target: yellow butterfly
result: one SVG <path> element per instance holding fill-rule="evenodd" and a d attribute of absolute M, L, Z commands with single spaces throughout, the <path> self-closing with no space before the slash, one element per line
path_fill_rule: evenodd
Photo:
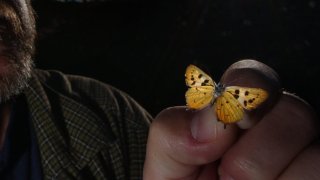
<path fill-rule="evenodd" d="M 193 109 L 201 109 L 209 105 L 214 105 L 214 109 L 217 116 L 218 120 L 226 124 L 234 123 L 239 121 L 243 118 L 244 114 L 244 109 L 248 110 L 252 110 L 256 108 L 263 102 L 268 98 L 268 94 L 265 90 L 258 88 L 253 88 L 236 86 L 232 86 L 224 87 L 225 85 L 217 84 L 205 73 L 200 69 L 193 65 L 189 65 L 186 70 L 185 78 L 186 84 L 189 88 L 185 95 L 188 108 Z"/>

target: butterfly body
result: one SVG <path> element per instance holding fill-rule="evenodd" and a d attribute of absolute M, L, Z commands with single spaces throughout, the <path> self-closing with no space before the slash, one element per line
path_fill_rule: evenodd
<path fill-rule="evenodd" d="M 189 88 L 186 93 L 186 98 L 187 106 L 191 109 L 196 109 L 194 110 L 202 109 L 208 106 L 208 105 L 212 105 L 219 121 L 223 122 L 224 124 L 228 124 L 240 121 L 244 115 L 244 110 L 252 110 L 258 107 L 261 103 L 265 101 L 269 94 L 264 90 L 260 88 L 253 88 L 237 86 L 229 86 L 225 87 L 224 85 L 219 83 L 217 84 L 204 72 L 200 69 L 193 65 L 189 65 L 186 70 L 186 84 Z"/>
<path fill-rule="evenodd" d="M 224 91 L 225 90 L 225 86 L 219 83 L 218 84 L 217 83 L 215 87 L 214 98 L 220 97 L 218 96 L 222 96 L 221 95 Z"/>

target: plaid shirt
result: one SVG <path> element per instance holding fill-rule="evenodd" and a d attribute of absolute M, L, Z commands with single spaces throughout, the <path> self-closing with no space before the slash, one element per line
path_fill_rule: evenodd
<path fill-rule="evenodd" d="M 49 71 L 35 70 L 29 86 L 24 92 L 27 100 L 28 107 L 36 133 L 39 147 L 43 174 L 45 179 L 121 179 L 142 179 L 142 175 L 148 129 L 151 118 L 149 114 L 137 104 L 134 100 L 124 93 L 108 85 L 92 79 L 78 76 L 66 75 L 56 71 Z"/>

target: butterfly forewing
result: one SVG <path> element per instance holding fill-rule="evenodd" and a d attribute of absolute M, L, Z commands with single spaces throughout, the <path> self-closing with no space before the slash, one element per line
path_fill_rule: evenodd
<path fill-rule="evenodd" d="M 191 87 L 208 86 L 215 86 L 215 84 L 213 80 L 212 80 L 210 76 L 209 76 L 201 70 L 195 66 L 193 65 L 189 65 L 186 70 L 185 78 L 186 76 L 186 82 L 187 86 Z"/>
<path fill-rule="evenodd" d="M 242 108 L 240 103 L 234 98 L 232 94 L 226 91 L 222 93 L 216 100 L 214 107 L 218 120 L 224 122 L 222 123 L 228 124 L 236 122 L 242 119 L 243 117 L 243 112 L 244 114 L 243 108 Z"/>
<path fill-rule="evenodd" d="M 231 93 L 235 99 L 237 99 L 242 106 L 244 108 L 248 110 L 252 110 L 256 108 L 263 102 L 267 99 L 268 95 L 268 93 L 264 90 L 260 88 L 253 88 L 234 86 L 228 86 L 230 87 L 226 87 L 225 91 Z"/>

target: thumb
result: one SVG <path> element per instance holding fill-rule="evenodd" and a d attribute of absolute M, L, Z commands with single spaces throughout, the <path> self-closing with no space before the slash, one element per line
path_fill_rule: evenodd
<path fill-rule="evenodd" d="M 217 176 L 215 167 L 217 167 L 215 163 L 210 163 L 219 159 L 222 155 L 235 140 L 237 132 L 237 128 L 234 126 L 228 126 L 228 128 L 224 129 L 223 124 L 217 121 L 211 108 L 209 108 L 199 112 L 194 112 L 186 109 L 186 107 L 172 107 L 161 112 L 155 119 L 151 125 L 148 139 L 146 159 L 144 167 L 144 179 L 193 179 L 205 177 L 211 177 L 212 180 Z"/>

